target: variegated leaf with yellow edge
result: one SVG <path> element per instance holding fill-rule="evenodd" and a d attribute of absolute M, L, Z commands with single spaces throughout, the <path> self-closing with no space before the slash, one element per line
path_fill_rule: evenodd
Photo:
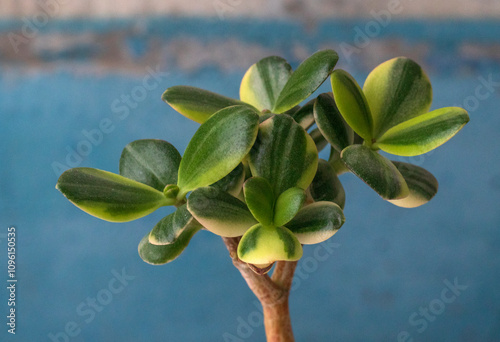
<path fill-rule="evenodd" d="M 409 188 L 409 195 L 403 199 L 389 200 L 389 202 L 397 206 L 408 208 L 414 208 L 423 205 L 432 199 L 438 191 L 438 181 L 430 172 L 419 166 L 407 163 L 393 161 L 393 163 L 403 176 Z"/>
<path fill-rule="evenodd" d="M 248 105 L 241 101 L 227 97 L 199 88 L 188 86 L 174 86 L 167 89 L 162 96 L 163 101 L 168 104 L 179 113 L 192 120 L 199 123 L 203 123 L 211 117 L 211 115 L 224 108 L 236 105 Z"/>
<path fill-rule="evenodd" d="M 82 167 L 66 170 L 59 178 L 56 188 L 77 207 L 91 215 L 107 221 L 116 222 L 126 222 L 140 218 L 149 214 L 162 206 L 175 204 L 175 200 L 167 199 L 163 193 L 149 186 L 113 173 L 97 169 Z"/>
<path fill-rule="evenodd" d="M 345 221 L 345 218 L 342 209 L 335 203 L 323 201 L 313 203 L 302 208 L 293 219 L 293 220 L 287 223 L 287 228 L 295 234 L 301 244 L 315 244 L 320 243 L 330 238 L 338 231 Z"/>
<path fill-rule="evenodd" d="M 268 265 L 276 261 L 282 260 L 289 261 L 295 261 L 301 258 L 303 253 L 302 247 L 300 243 L 292 232 L 286 228 L 282 227 L 266 227 L 259 223 L 252 227 L 244 234 L 239 243 L 237 251 L 239 259 L 250 264 L 261 265 Z"/>
<path fill-rule="evenodd" d="M 309 186 L 316 172 L 318 159 L 318 153 L 313 140 L 300 125 L 295 122 L 289 115 L 274 115 L 259 125 L 259 132 L 255 144 L 249 154 L 248 162 L 253 175 L 259 177 L 263 177 L 271 184 L 273 191 L 275 197 L 279 196 L 282 192 L 292 187 L 297 187 L 305 189 Z"/>
<path fill-rule="evenodd" d="M 375 142 L 374 147 L 377 147 L 386 152 L 397 155 L 406 156 L 413 156 L 422 154 L 430 151 L 443 144 L 450 139 L 469 121 L 469 117 L 467 113 L 464 109 L 457 107 L 446 107 L 429 112 L 403 122 L 389 129 Z"/>
<path fill-rule="evenodd" d="M 187 208 L 194 218 L 204 226 L 208 230 L 215 234 L 225 237 L 235 237 L 243 235 L 249 228 L 257 223 L 257 221 L 252 214 L 245 203 L 227 193 L 219 189 L 212 187 L 203 187 L 195 190 L 190 194 L 187 203 Z"/>
<path fill-rule="evenodd" d="M 414 61 L 405 57 L 398 57 L 387 61 L 377 66 L 368 76 L 363 87 L 363 91 L 370 108 L 373 119 L 373 138 L 379 138 L 384 132 L 398 124 L 425 113 L 429 110 L 432 100 L 432 88 L 429 80 L 422 68 Z"/>
<path fill-rule="evenodd" d="M 389 200 L 404 198 L 409 195 L 409 189 L 402 175 L 391 161 L 370 148 L 363 145 L 351 145 L 342 151 L 341 158 L 349 169 L 366 183 L 373 189 L 383 198 Z"/>

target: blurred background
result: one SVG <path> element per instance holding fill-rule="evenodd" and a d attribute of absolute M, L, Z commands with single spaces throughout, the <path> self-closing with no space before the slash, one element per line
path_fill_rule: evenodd
<path fill-rule="evenodd" d="M 468 110 L 472 121 L 448 143 L 424 156 L 396 159 L 413 163 L 432 171 L 440 183 L 439 194 L 428 204 L 412 210 L 392 206 L 352 175 L 341 176 L 347 194 L 346 223 L 334 237 L 320 246 L 307 246 L 296 275 L 290 303 L 296 341 L 500 341 L 500 161 L 498 155 L 498 133 L 500 129 L 500 2 L 496 0 L 437 1 L 433 0 L 311 1 L 287 0 L 134 1 L 2 0 L 0 7 L 0 173 L 0 283 L 1 341 L 264 341 L 264 333 L 259 305 L 228 257 L 226 249 L 219 237 L 205 231 L 196 235 L 185 252 L 172 263 L 160 267 L 144 264 L 137 254 L 137 243 L 170 209 L 163 208 L 148 217 L 121 225 L 92 218 L 69 203 L 54 187 L 60 174 L 69 167 L 86 166 L 117 172 L 122 147 L 135 139 L 158 138 L 172 142 L 182 154 L 197 126 L 161 101 L 163 90 L 174 85 L 191 85 L 237 98 L 240 80 L 248 66 L 269 55 L 284 56 L 294 68 L 304 59 L 319 49 L 335 49 L 340 55 L 338 66 L 352 73 L 361 85 L 369 72 L 381 62 L 397 56 L 411 57 L 424 67 L 432 82 L 434 94 L 433 108 L 458 105 Z M 7 229 L 14 225 L 17 234 L 16 335 L 8 334 Z M 319 91 L 330 91 L 327 81 Z"/>

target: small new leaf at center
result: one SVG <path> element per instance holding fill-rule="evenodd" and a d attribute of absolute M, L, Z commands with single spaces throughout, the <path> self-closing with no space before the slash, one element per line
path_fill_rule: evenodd
<path fill-rule="evenodd" d="M 274 202 L 275 200 L 272 188 L 267 180 L 261 177 L 252 177 L 245 182 L 243 188 L 244 196 L 248 207 L 256 219 L 265 226 L 269 226 L 273 224 Z"/>

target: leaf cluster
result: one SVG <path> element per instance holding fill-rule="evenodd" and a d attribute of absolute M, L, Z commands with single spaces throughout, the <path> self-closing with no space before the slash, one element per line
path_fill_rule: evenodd
<path fill-rule="evenodd" d="M 73 204 L 90 214 L 107 221 L 122 222 L 140 218 L 163 206 L 175 206 L 176 210 L 162 219 L 139 243 L 139 254 L 145 262 L 164 265 L 180 255 L 197 232 L 204 229 L 223 237 L 239 237 L 238 258 L 258 270 L 267 270 L 277 260 L 295 261 L 301 258 L 303 245 L 320 243 L 333 236 L 344 223 L 345 191 L 338 177 L 347 170 L 358 176 L 385 200 L 402 207 L 417 207 L 429 201 L 437 193 L 438 183 L 431 173 L 416 165 L 392 161 L 380 154 L 379 150 L 395 155 L 412 156 L 425 153 L 443 144 L 459 131 L 469 120 L 467 112 L 461 108 L 449 107 L 429 111 L 432 99 L 432 89 L 428 78 L 418 64 L 407 58 L 395 58 L 379 65 L 369 74 L 362 89 L 350 74 L 340 69 L 333 70 L 339 57 L 334 50 L 324 50 L 311 55 L 294 72 L 285 59 L 275 56 L 264 58 L 250 67 L 241 81 L 239 101 L 195 87 L 175 86 L 167 89 L 161 98 L 181 114 L 201 124 L 182 155 L 167 141 L 150 139 L 134 141 L 126 146 L 121 155 L 118 174 L 91 168 L 74 168 L 63 173 L 56 186 Z M 333 92 L 321 94 L 301 106 L 329 76 Z M 320 160 L 317 153 L 330 144 L 330 160 Z"/>

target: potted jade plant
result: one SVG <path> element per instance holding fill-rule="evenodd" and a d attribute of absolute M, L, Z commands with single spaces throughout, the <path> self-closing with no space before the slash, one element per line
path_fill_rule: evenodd
<path fill-rule="evenodd" d="M 362 89 L 350 74 L 335 67 L 339 56 L 332 50 L 323 50 L 312 55 L 294 71 L 284 59 L 275 56 L 262 59 L 248 69 L 241 82 L 239 101 L 194 87 L 175 86 L 164 91 L 163 100 L 182 115 L 201 124 L 182 155 L 167 141 L 153 139 L 133 141 L 124 148 L 119 163 L 119 174 L 84 167 L 69 169 L 60 176 L 57 187 L 72 203 L 89 214 L 108 221 L 123 222 L 138 219 L 163 206 L 175 206 L 176 210 L 159 221 L 138 244 L 139 255 L 145 262 L 155 265 L 170 263 L 180 255 L 198 231 L 207 230 L 222 237 L 233 263 L 263 306 L 265 328 L 268 341 L 293 341 L 288 301 L 294 271 L 304 249 L 331 238 L 344 223 L 345 193 L 338 176 L 351 171 L 379 194 L 382 199 L 401 207 L 411 208 L 425 204 L 437 193 L 437 179 L 423 168 L 408 163 L 392 161 L 378 151 L 400 156 L 415 156 L 431 151 L 453 137 L 470 119 L 463 108 L 447 107 L 430 111 L 432 91 L 429 79 L 419 65 L 411 59 L 400 57 L 382 63 L 369 74 Z M 328 77 L 333 91 L 321 94 L 303 104 Z M 319 159 L 318 152 L 330 144 L 329 160 Z"/>

